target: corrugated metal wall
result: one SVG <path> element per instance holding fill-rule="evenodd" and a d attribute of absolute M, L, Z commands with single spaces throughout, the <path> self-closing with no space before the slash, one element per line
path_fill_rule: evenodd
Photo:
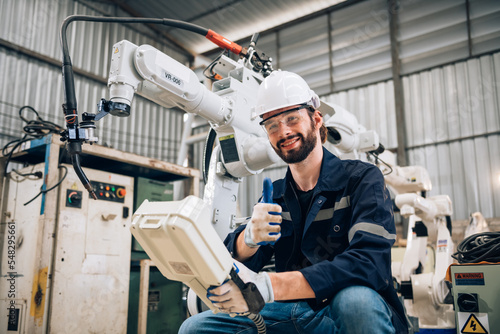
<path fill-rule="evenodd" d="M 409 157 L 409 164 L 422 165 L 428 169 L 433 185 L 431 195 L 449 194 L 454 204 L 455 219 L 466 219 L 473 211 L 481 211 L 485 217 L 500 217 L 500 106 L 500 53 L 478 58 L 404 77 L 406 125 Z"/>
<path fill-rule="evenodd" d="M 492 55 L 485 56 L 403 77 L 409 165 L 419 165 L 425 167 L 430 175 L 433 187 L 428 195 L 449 195 L 453 203 L 454 212 L 452 219 L 457 220 L 468 219 L 471 212 L 480 211 L 487 218 L 500 217 L 500 85 L 500 52 Z M 392 80 L 372 85 L 325 96 L 323 100 L 341 105 L 354 114 L 366 128 L 376 130 L 385 148 L 395 148 L 397 144 Z M 240 190 L 240 198 L 244 214 L 250 214 L 253 203 L 259 198 L 262 187 L 262 179 L 267 176 L 276 179 L 284 176 L 287 167 L 281 164 L 266 170 L 261 174 L 244 180 Z"/>
<path fill-rule="evenodd" d="M 388 149 L 393 149 L 397 147 L 396 122 L 394 99 L 394 90 L 392 80 L 358 88 L 352 89 L 323 97 L 325 101 L 337 104 L 342 106 L 357 117 L 359 123 L 363 125 L 368 129 L 375 130 L 379 135 L 381 143 Z"/>
<path fill-rule="evenodd" d="M 472 212 L 481 211 L 485 217 L 500 217 L 500 85 L 500 53 L 493 54 L 403 77 L 408 152 L 409 164 L 424 166 L 429 172 L 434 187 L 428 196 L 444 194 L 449 195 L 452 200 L 454 208 L 453 219 L 467 219 Z M 397 145 L 392 80 L 381 83 L 330 95 L 324 98 L 327 102 L 333 102 L 343 106 L 357 117 L 359 122 L 369 129 L 377 130 L 383 144 L 388 148 L 393 148 Z"/>
<path fill-rule="evenodd" d="M 450 0 L 431 1 L 427 0 L 407 0 L 401 2 L 401 7 L 399 11 L 399 33 L 398 40 L 400 44 L 401 72 L 405 74 L 460 60 L 494 50 L 498 50 L 500 43 L 500 2 L 495 0 L 466 0 L 462 1 Z M 471 27 L 468 32 L 468 23 Z"/>
<path fill-rule="evenodd" d="M 43 119 L 63 125 L 63 118 L 61 105 L 64 101 L 61 70 L 59 66 L 54 66 L 47 62 L 0 47 L 0 129 L 0 143 L 2 147 L 9 141 L 22 136 L 22 122 L 18 116 L 18 111 L 21 106 L 28 105 L 36 109 Z M 100 15 L 104 13 L 120 16 L 127 16 L 112 6 L 100 4 L 99 12 L 75 1 L 65 0 L 21 0 L 17 1 L 0 1 L 0 38 L 14 44 L 60 62 L 61 54 L 59 35 L 61 23 L 67 16 L 75 14 L 88 15 Z M 180 142 L 183 119 L 183 112 L 168 110 L 137 96 L 133 103 L 131 116 L 124 119 L 108 116 L 97 123 L 98 129 L 99 143 L 154 158 L 175 162 Z M 147 43 L 155 46 L 182 63 L 187 63 L 188 57 L 173 49 L 165 46 L 160 39 L 142 26 L 80 22 L 73 22 L 68 28 L 68 42 L 74 68 L 81 69 L 106 80 L 108 74 L 112 45 L 122 39 L 126 39 L 138 45 Z M 96 112 L 96 105 L 102 97 L 107 98 L 108 94 L 105 84 L 87 77 L 75 74 L 76 93 L 79 112 Z"/>
<path fill-rule="evenodd" d="M 495 52 L 500 44 L 500 2 L 493 0 L 464 0 L 460 1 L 402 0 L 398 11 L 400 28 L 398 36 L 403 78 L 409 163 L 424 165 L 430 172 L 434 186 L 432 194 L 449 194 L 455 206 L 454 219 L 466 219 L 471 211 L 481 210 L 485 217 L 500 217 L 499 104 L 499 54 Z M 261 36 L 257 46 L 275 59 L 275 67 L 295 71 L 304 76 L 312 87 L 326 100 L 340 104 L 357 116 L 361 124 L 378 132 L 384 145 L 389 148 L 397 147 L 394 98 L 391 68 L 388 16 L 385 0 L 372 0 L 361 2 Z M 47 120 L 62 124 L 63 91 L 59 67 L 0 47 L 0 145 L 21 135 L 21 122 L 16 114 L 21 105 L 31 105 Z M 125 119 L 108 117 L 99 122 L 98 133 L 102 144 L 175 163 L 181 134 L 183 113 L 168 110 L 136 97 L 131 118 Z M 102 14 L 85 5 L 69 0 L 0 1 L 0 38 L 54 59 L 60 59 L 59 30 L 62 20 L 70 14 Z M 150 37 L 152 33 L 145 28 L 89 23 L 72 23 L 69 33 L 70 48 L 75 66 L 103 78 L 107 77 L 111 45 L 123 38 L 138 44 L 147 43 L 153 44 L 185 64 L 187 57 Z M 259 175 L 244 180 L 240 190 L 240 207 L 243 215 L 250 214 L 252 206 L 260 195 L 262 180 L 265 175 L 275 179 L 284 175 L 284 167 L 276 166 Z M 80 112 L 93 111 L 99 99 L 107 96 L 105 85 L 89 78 L 76 75 L 76 86 Z M 192 166 L 201 168 L 202 144 L 197 144 L 192 151 Z M 110 14 L 125 16 L 114 7 L 95 2 L 91 4 Z"/>
<path fill-rule="evenodd" d="M 389 19 L 387 0 L 367 0 L 322 14 L 294 24 L 262 33 L 256 46 L 274 59 L 274 67 L 295 72 L 304 77 L 311 87 L 320 95 L 325 95 L 392 79 Z M 399 30 L 396 36 L 400 47 L 401 74 L 409 74 L 480 55 L 500 49 L 500 0 L 400 0 L 398 4 Z M 249 42 L 242 41 L 243 46 Z"/>
<path fill-rule="evenodd" d="M 500 87 L 499 53 L 480 55 L 498 50 L 500 43 L 500 2 L 492 0 L 455 1 L 404 0 L 399 2 L 399 30 L 400 56 L 402 67 L 409 165 L 423 165 L 429 170 L 434 188 L 428 195 L 448 194 L 452 200 L 454 207 L 453 219 L 468 219 L 470 212 L 481 211 L 485 217 L 500 217 Z M 389 27 L 386 0 L 374 0 L 359 3 L 261 37 L 258 46 L 275 59 L 275 67 L 297 72 L 305 78 L 313 89 L 327 101 L 337 103 L 353 113 L 366 128 L 376 130 L 386 148 L 395 149 L 397 145 L 394 93 L 391 70 Z M 263 177 L 283 177 L 285 167 L 274 167 L 260 175 L 244 180 L 240 193 L 243 213 L 250 214 L 252 205 L 260 195 Z M 328 53 L 328 31 L 331 27 L 331 65 Z M 467 16 L 469 16 L 470 40 L 468 35 Z M 328 81 L 330 70 L 333 75 L 333 82 Z"/>

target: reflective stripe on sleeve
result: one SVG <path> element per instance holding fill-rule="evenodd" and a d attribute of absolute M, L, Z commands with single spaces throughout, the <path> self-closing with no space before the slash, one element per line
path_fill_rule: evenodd
<path fill-rule="evenodd" d="M 395 240 L 396 238 L 396 234 L 392 234 L 388 232 L 385 228 L 379 225 L 371 223 L 357 223 L 349 230 L 348 237 L 349 243 L 351 242 L 356 232 L 361 231 L 370 233 L 379 236 L 383 237 L 387 239 L 391 239 Z"/>

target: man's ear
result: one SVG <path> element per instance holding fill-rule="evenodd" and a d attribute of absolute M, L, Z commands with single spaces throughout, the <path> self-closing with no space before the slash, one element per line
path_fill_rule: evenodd
<path fill-rule="evenodd" d="M 323 123 L 323 119 L 322 115 L 320 111 L 316 109 L 313 115 L 313 118 L 315 123 L 315 127 L 318 129 L 320 128 Z"/>

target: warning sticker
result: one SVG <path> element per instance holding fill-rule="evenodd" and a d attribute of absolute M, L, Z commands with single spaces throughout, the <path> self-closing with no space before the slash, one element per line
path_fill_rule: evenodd
<path fill-rule="evenodd" d="M 228 135 L 219 138 L 220 148 L 221 146 L 222 153 L 224 160 L 225 163 L 229 163 L 238 161 L 240 160 L 234 135 Z"/>
<path fill-rule="evenodd" d="M 484 280 L 484 274 L 482 273 L 455 273 L 455 285 L 485 285 Z"/>
<path fill-rule="evenodd" d="M 438 240 L 437 245 L 437 251 L 440 252 L 445 252 L 447 251 L 448 241 L 445 239 L 441 240 Z"/>
<path fill-rule="evenodd" d="M 487 313 L 469 313 L 459 312 L 459 328 L 461 328 L 460 333 L 467 334 L 473 334 L 477 333 L 482 334 L 488 334 L 489 332 L 488 316 Z"/>
<path fill-rule="evenodd" d="M 447 245 L 447 240 L 445 239 L 440 239 L 439 241 L 438 239 L 437 246 L 440 247 L 446 247 Z"/>

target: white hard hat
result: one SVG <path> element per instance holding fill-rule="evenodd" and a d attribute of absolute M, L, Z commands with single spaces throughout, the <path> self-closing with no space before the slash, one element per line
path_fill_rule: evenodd
<path fill-rule="evenodd" d="M 278 70 L 273 72 L 267 77 L 264 80 L 260 86 L 257 93 L 257 102 L 253 112 L 253 117 L 261 116 L 266 113 L 278 109 L 301 104 L 307 104 L 323 112 L 333 114 L 334 110 L 326 104 L 322 105 L 317 94 L 311 89 L 303 78 L 296 74 L 291 72 Z"/>

